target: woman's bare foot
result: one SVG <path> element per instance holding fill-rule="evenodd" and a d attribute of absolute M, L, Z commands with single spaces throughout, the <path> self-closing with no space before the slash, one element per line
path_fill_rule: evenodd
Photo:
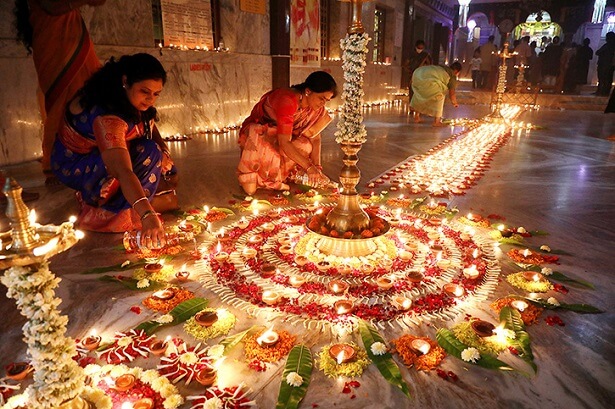
<path fill-rule="evenodd" d="M 251 196 L 256 192 L 257 188 L 257 187 L 256 183 L 252 182 L 247 182 L 249 183 L 240 184 L 245 193 L 249 196 Z"/>
<path fill-rule="evenodd" d="M 432 126 L 435 127 L 442 127 L 446 125 L 442 122 L 441 118 L 435 118 L 433 123 Z"/>
<path fill-rule="evenodd" d="M 413 118 L 415 123 L 420 123 L 422 122 L 420 118 L 420 114 L 419 114 L 416 112 L 413 113 Z"/>

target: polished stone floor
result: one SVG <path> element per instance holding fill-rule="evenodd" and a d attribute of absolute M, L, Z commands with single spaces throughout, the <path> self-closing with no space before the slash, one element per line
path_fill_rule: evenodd
<path fill-rule="evenodd" d="M 548 244 L 552 249 L 564 249 L 573 255 L 562 257 L 558 271 L 595 283 L 595 291 L 571 286 L 568 295 L 555 294 L 562 302 L 591 304 L 607 312 L 596 315 L 583 315 L 565 311 L 556 311 L 566 326 L 548 326 L 543 320 L 528 328 L 539 373 L 530 379 L 517 375 L 492 371 L 469 365 L 450 357 L 443 362 L 443 369 L 455 372 L 460 378 L 458 382 L 444 381 L 434 374 L 402 369 L 413 396 L 411 401 L 389 386 L 372 366 L 358 379 L 361 385 L 355 390 L 356 399 L 341 393 L 343 382 L 329 380 L 316 368 L 302 407 L 339 408 L 551 408 L 610 408 L 615 397 L 615 319 L 613 251 L 615 240 L 615 143 L 606 139 L 615 133 L 615 116 L 594 112 L 540 110 L 524 114 L 522 119 L 544 128 L 511 140 L 496 154 L 488 172 L 467 194 L 449 200 L 463 214 L 471 211 L 505 216 L 508 224 L 547 231 L 551 235 L 532 239 L 532 245 Z M 106 333 L 131 328 L 148 318 L 146 310 L 140 315 L 129 312 L 130 306 L 140 304 L 143 295 L 97 280 L 95 276 L 78 274 L 88 268 L 123 262 L 127 256 L 117 249 L 120 235 L 89 234 L 79 244 L 53 259 L 52 270 L 63 279 L 56 293 L 64 299 L 60 309 L 70 318 L 68 335 L 75 337 L 86 335 L 92 327 Z M 241 193 L 235 178 L 235 166 L 239 155 L 234 135 L 216 136 L 209 135 L 170 144 L 182 178 L 179 194 L 182 207 L 194 205 L 226 206 L 229 200 Z M 363 177 L 360 187 L 406 158 L 424 152 L 450 136 L 450 128 L 433 128 L 428 124 L 413 124 L 402 105 L 372 109 L 365 112 L 368 140 L 359 155 Z M 37 210 L 40 223 L 60 223 L 77 210 L 74 196 L 69 189 L 44 186 L 37 162 L 4 168 L 29 191 L 40 193 L 40 199 L 28 204 Z M 11 300 L 1 296 L 0 345 L 0 366 L 27 358 L 20 330 L 24 322 Z M 253 390 L 253 396 L 261 408 L 274 408 L 282 367 L 278 366 L 257 374 L 234 360 L 236 382 L 245 381 Z M 324 171 L 333 177 L 340 171 L 342 154 L 332 139 L 335 129 L 332 125 L 325 133 L 323 148 Z M 444 110 L 447 117 L 480 117 L 488 113 L 488 107 L 477 105 Z M 299 339 L 309 345 L 320 345 L 331 341 L 299 328 L 292 328 Z M 216 306 L 224 304 L 194 282 L 188 286 Z M 503 279 L 491 299 L 514 291 Z M 238 331 L 254 324 L 245 314 L 239 313 Z M 424 325 L 415 333 L 434 337 L 434 327 Z M 486 304 L 474 306 L 479 313 L 491 314 Z M 401 335 L 399 329 L 384 333 L 390 339 Z M 434 322 L 434 326 L 451 326 L 452 322 Z M 160 334 L 165 335 L 183 330 L 178 327 Z M 0 226 L 8 228 L 4 218 Z M 154 362 L 140 362 L 144 367 Z M 189 389 L 191 395 L 199 390 Z"/>

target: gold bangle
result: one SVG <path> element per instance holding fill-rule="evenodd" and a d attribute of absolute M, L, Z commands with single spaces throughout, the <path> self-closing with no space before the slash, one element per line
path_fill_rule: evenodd
<path fill-rule="evenodd" d="M 143 221 L 148 217 L 152 215 L 157 215 L 157 213 L 151 210 L 147 210 L 140 218 L 141 221 Z"/>
<path fill-rule="evenodd" d="M 146 196 L 142 197 L 136 200 L 132 203 L 132 207 L 134 208 L 138 203 L 144 200 L 148 200 Z"/>

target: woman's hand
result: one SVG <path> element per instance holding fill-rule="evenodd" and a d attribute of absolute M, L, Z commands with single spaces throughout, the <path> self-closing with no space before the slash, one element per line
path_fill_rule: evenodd
<path fill-rule="evenodd" d="M 141 245 L 147 248 L 152 249 L 160 248 L 166 246 L 166 237 L 162 222 L 157 213 L 151 212 L 146 214 L 146 217 L 142 219 L 141 241 Z"/>
<path fill-rule="evenodd" d="M 330 183 L 330 180 L 317 166 L 313 165 L 308 169 L 307 176 L 308 174 L 308 185 L 314 187 L 318 187 L 322 186 L 323 187 Z"/>
<path fill-rule="evenodd" d="M 170 171 L 174 163 L 173 162 L 171 158 L 169 153 L 165 151 L 162 156 L 161 166 L 162 170 L 162 174 L 165 174 Z"/>

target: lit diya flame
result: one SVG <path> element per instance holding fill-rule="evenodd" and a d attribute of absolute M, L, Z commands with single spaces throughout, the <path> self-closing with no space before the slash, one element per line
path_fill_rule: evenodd
<path fill-rule="evenodd" d="M 305 256 L 301 255 L 297 255 L 294 257 L 294 261 L 298 266 L 302 266 L 306 264 L 309 260 Z"/>
<path fill-rule="evenodd" d="M 256 257 L 257 253 L 257 250 L 253 248 L 249 247 L 245 247 L 242 252 L 243 257 L 247 259 L 250 259 Z"/>
<path fill-rule="evenodd" d="M 330 347 L 329 351 L 330 357 L 336 361 L 338 365 L 344 363 L 352 361 L 356 355 L 356 351 L 351 345 L 345 344 L 335 344 Z"/>
<path fill-rule="evenodd" d="M 465 291 L 463 287 L 459 285 L 451 283 L 450 283 L 443 285 L 443 289 L 446 294 L 453 297 L 460 297 L 464 295 Z"/>
<path fill-rule="evenodd" d="M 522 253 L 522 254 L 524 257 L 528 257 L 531 253 L 529 249 L 525 249 Z"/>
<path fill-rule="evenodd" d="M 400 310 L 405 311 L 409 310 L 412 304 L 412 300 L 403 296 L 394 296 L 392 302 L 395 307 Z"/>
<path fill-rule="evenodd" d="M 150 345 L 150 351 L 155 355 L 160 355 L 164 354 L 166 350 L 168 345 L 166 341 L 160 340 L 154 340 Z"/>
<path fill-rule="evenodd" d="M 84 348 L 88 350 L 92 350 L 97 349 L 101 341 L 101 337 L 96 335 L 96 330 L 93 329 L 88 337 L 84 338 L 81 342 Z"/>
<path fill-rule="evenodd" d="M 301 286 L 306 280 L 304 277 L 298 275 L 294 275 L 289 278 L 289 282 L 291 285 L 292 286 L 296 288 Z"/>
<path fill-rule="evenodd" d="M 267 290 L 263 292 L 262 297 L 261 297 L 263 302 L 269 305 L 273 305 L 277 303 L 280 299 L 281 297 L 279 293 L 275 291 Z"/>
<path fill-rule="evenodd" d="M 542 281 L 544 277 L 541 273 L 530 271 L 526 271 L 522 273 L 522 275 L 525 280 L 533 282 L 538 282 Z"/>
<path fill-rule="evenodd" d="M 194 230 L 194 226 L 192 224 L 188 223 L 184 220 L 182 220 L 178 226 L 181 231 L 185 232 L 189 232 Z"/>
<path fill-rule="evenodd" d="M 480 273 L 477 269 L 476 265 L 472 264 L 470 267 L 466 268 L 463 269 L 463 274 L 466 278 L 471 279 L 477 279 Z"/>
<path fill-rule="evenodd" d="M 353 303 L 349 300 L 339 300 L 334 303 L 334 307 L 338 315 L 343 315 L 351 313 L 354 307 Z"/>
<path fill-rule="evenodd" d="M 135 376 L 131 374 L 125 374 L 116 378 L 114 388 L 115 389 L 119 391 L 126 391 L 133 387 L 134 383 L 135 385 L 136 380 Z"/>
<path fill-rule="evenodd" d="M 522 312 L 529 306 L 528 303 L 522 300 L 515 300 L 511 302 L 511 306 L 521 312 Z"/>
<path fill-rule="evenodd" d="M 349 285 L 346 283 L 342 281 L 338 280 L 333 280 L 329 282 L 328 287 L 331 292 L 335 294 L 339 294 L 343 293 L 348 289 Z"/>
<path fill-rule="evenodd" d="M 177 279 L 177 280 L 182 282 L 187 281 L 191 273 L 186 270 L 186 264 L 183 264 L 180 271 L 178 271 L 175 275 L 175 276 Z"/>
<path fill-rule="evenodd" d="M 161 290 L 157 291 L 152 294 L 152 298 L 163 301 L 172 299 L 175 295 L 175 290 L 171 288 Z"/>
<path fill-rule="evenodd" d="M 271 347 L 277 344 L 279 340 L 279 334 L 273 330 L 272 326 L 271 328 L 261 334 L 256 340 L 260 347 Z"/>
<path fill-rule="evenodd" d="M 430 343 L 422 339 L 416 339 L 412 340 L 411 344 L 411 348 L 421 355 L 424 355 L 429 353 L 431 349 L 431 347 Z"/>
<path fill-rule="evenodd" d="M 479 251 L 478 249 L 474 249 L 473 254 L 472 252 L 472 257 L 475 259 L 479 257 Z"/>

